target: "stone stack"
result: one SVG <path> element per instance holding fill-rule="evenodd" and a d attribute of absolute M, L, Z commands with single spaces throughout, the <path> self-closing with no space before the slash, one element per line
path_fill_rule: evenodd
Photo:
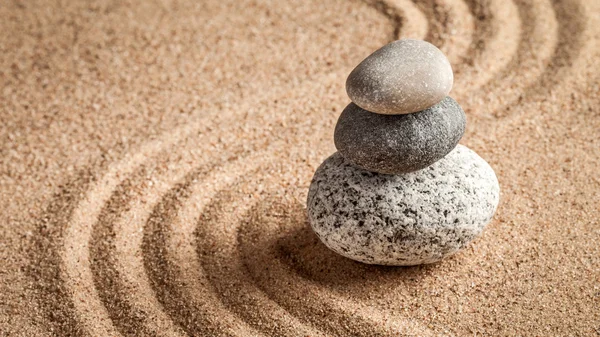
<path fill-rule="evenodd" d="M 346 83 L 347 92 L 352 102 L 343 111 L 335 127 L 334 141 L 338 151 L 324 161 L 317 170 L 311 184 L 308 196 L 308 215 L 312 228 L 326 246 L 343 256 L 369 264 L 396 265 L 414 265 L 435 262 L 458 251 L 477 236 L 491 219 L 497 207 L 499 199 L 499 185 L 493 169 L 473 151 L 458 143 L 465 131 L 466 117 L 460 105 L 448 95 L 454 82 L 450 63 L 439 49 L 426 41 L 403 39 L 389 44 L 376 51 L 359 64 L 350 74 Z"/>

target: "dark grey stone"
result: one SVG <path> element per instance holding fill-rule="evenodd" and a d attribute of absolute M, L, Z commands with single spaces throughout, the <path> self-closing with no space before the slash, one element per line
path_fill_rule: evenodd
<path fill-rule="evenodd" d="M 499 184 L 493 169 L 473 151 L 459 144 L 451 153 L 426 169 L 402 175 L 385 175 L 363 170 L 352 165 L 337 152 L 323 162 L 314 175 L 309 191 L 307 205 L 310 224 L 323 243 L 337 253 L 360 262 L 385 265 L 412 265 L 432 263 L 455 253 L 480 234 L 495 212 L 499 201 Z"/>
<path fill-rule="evenodd" d="M 356 166 L 371 171 L 388 174 L 406 173 L 422 169 L 432 164 L 446 155 L 457 145 L 464 133 L 466 124 L 466 117 L 463 110 L 453 98 L 446 97 L 439 103 L 425 110 L 411 114 L 399 115 L 382 115 L 369 112 L 352 103 L 345 108 L 337 122 L 334 135 L 335 146 L 342 155 Z"/>

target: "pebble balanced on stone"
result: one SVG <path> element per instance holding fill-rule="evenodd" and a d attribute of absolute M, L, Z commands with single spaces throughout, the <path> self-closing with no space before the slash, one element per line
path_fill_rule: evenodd
<path fill-rule="evenodd" d="M 374 52 L 353 70 L 346 83 L 347 92 L 353 102 L 346 107 L 339 118 L 334 132 L 334 142 L 338 151 L 324 161 L 315 173 L 308 194 L 308 218 L 315 233 L 327 247 L 344 256 L 364 263 L 401 266 L 433 263 L 455 253 L 480 234 L 495 212 L 499 201 L 499 185 L 493 169 L 473 151 L 458 143 L 465 131 L 466 119 L 464 112 L 458 103 L 447 95 L 452 87 L 453 75 L 450 63 L 439 49 L 425 41 L 404 39 L 391 43 Z"/>

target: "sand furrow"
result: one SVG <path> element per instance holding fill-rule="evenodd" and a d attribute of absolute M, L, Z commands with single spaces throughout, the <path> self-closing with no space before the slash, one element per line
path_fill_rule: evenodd
<path fill-rule="evenodd" d="M 474 17 L 474 28 L 471 46 L 464 56 L 464 62 L 456 64 L 453 68 L 455 72 L 455 81 L 451 95 L 468 108 L 473 104 L 473 100 L 481 96 L 475 94 L 481 86 L 492 80 L 498 73 L 508 65 L 518 51 L 518 47 L 521 36 L 522 23 L 518 14 L 518 9 L 514 1 L 489 0 L 479 1 L 470 1 L 465 1 Z"/>
<path fill-rule="evenodd" d="M 397 18 L 396 20 L 400 22 L 400 26 L 395 32 L 395 39 L 402 38 L 425 39 L 428 33 L 429 27 L 427 18 L 411 0 L 387 0 L 388 6 L 396 11 Z"/>
<path fill-rule="evenodd" d="M 139 210 L 139 188 L 148 182 L 148 174 L 145 167 L 141 167 L 132 179 L 127 179 L 117 187 L 106 204 L 94 227 L 90 244 L 90 258 L 92 262 L 90 266 L 94 277 L 94 281 L 99 297 L 107 311 L 116 329 L 124 336 L 133 336 L 141 334 L 149 336 L 183 336 L 182 331 L 178 330 L 166 316 L 157 310 L 152 296 L 146 292 L 146 280 L 135 259 L 136 255 L 135 247 L 140 227 L 135 218 L 126 216 L 132 209 Z M 127 238 L 123 244 L 123 236 Z"/>
<path fill-rule="evenodd" d="M 182 198 L 187 198 L 189 193 L 188 184 L 194 180 L 207 178 L 194 172 L 185 179 L 186 183 L 176 186 L 163 196 L 162 200 L 154 209 L 145 228 L 143 249 L 145 265 L 152 287 L 159 301 L 167 314 L 189 335 L 243 335 L 250 334 L 255 335 L 256 331 L 248 327 L 219 303 L 218 297 L 210 286 L 206 275 L 196 257 L 194 247 L 189 241 L 193 234 L 194 227 L 192 223 L 176 224 L 180 226 L 173 229 L 173 224 L 181 208 Z"/>
<path fill-rule="evenodd" d="M 149 143 L 126 160 L 117 162 L 109 167 L 106 174 L 100 179 L 91 185 L 86 195 L 74 210 L 64 233 L 64 245 L 60 251 L 63 269 L 62 280 L 69 291 L 76 310 L 79 315 L 79 323 L 84 331 L 91 335 L 117 335 L 118 332 L 112 322 L 106 308 L 102 303 L 97 293 L 91 268 L 90 251 L 90 244 L 93 227 L 105 206 L 118 186 L 129 176 L 134 173 L 143 162 L 160 152 L 162 148 L 175 144 L 192 131 L 191 127 L 186 127 L 176 134 Z"/>
<path fill-rule="evenodd" d="M 509 115 L 511 119 L 519 117 L 509 113 L 517 102 L 523 105 L 529 103 L 535 103 L 546 100 L 550 97 L 567 94 L 560 84 L 564 81 L 587 71 L 585 63 L 578 62 L 580 58 L 584 58 L 588 56 L 581 53 L 590 41 L 584 38 L 586 32 L 591 27 L 585 24 L 589 14 L 585 11 L 584 1 L 551 1 L 550 5 L 553 15 L 540 16 L 536 11 L 537 21 L 542 21 L 539 17 L 546 17 L 547 22 L 549 17 L 555 19 L 557 27 L 555 32 L 555 47 L 551 56 L 547 58 L 534 81 L 522 81 L 523 74 L 514 80 L 518 82 L 525 82 L 525 84 L 517 85 L 511 96 L 503 101 L 504 105 L 496 109 L 495 115 L 502 117 Z M 535 33 L 538 40 L 548 36 L 548 32 L 540 28 Z M 541 52 L 534 49 L 534 53 Z M 588 80 L 593 81 L 589 76 Z M 590 52 L 594 51 L 593 47 Z"/>
<path fill-rule="evenodd" d="M 75 305 L 72 300 L 71 295 L 72 289 L 67 288 L 62 280 L 62 261 L 59 252 L 64 244 L 64 223 L 68 223 L 76 207 L 81 201 L 82 196 L 78 191 L 87 190 L 93 181 L 93 174 L 85 169 L 72 177 L 69 182 L 61 187 L 60 192 L 56 193 L 53 197 L 36 227 L 38 231 L 34 232 L 32 247 L 29 258 L 31 262 L 27 272 L 31 280 L 31 288 L 38 289 L 36 301 L 40 308 L 45 319 L 49 322 L 48 329 L 56 332 L 57 335 L 68 336 L 77 336 L 86 334 L 79 323 L 80 316 Z"/>
<path fill-rule="evenodd" d="M 441 38 L 442 43 L 440 49 L 445 53 L 452 64 L 455 65 L 464 62 L 466 56 L 473 43 L 473 39 L 475 27 L 475 18 L 464 0 L 448 0 L 441 3 L 441 7 L 447 9 L 444 20 L 448 21 L 447 28 L 443 33 L 444 34 Z"/>
<path fill-rule="evenodd" d="M 156 298 L 144 269 L 142 245 L 143 229 L 154 208 L 162 196 L 185 175 L 185 166 L 179 166 L 170 171 L 168 175 L 163 174 L 156 176 L 157 172 L 153 170 L 152 175 L 142 172 L 135 175 L 139 177 L 135 183 L 123 184 L 118 187 L 113 197 L 107 204 L 107 215 L 100 217 L 96 225 L 91 250 L 92 261 L 96 262 L 92 266 L 96 283 L 105 306 L 109 309 L 112 320 L 122 334 L 132 336 L 138 334 L 164 336 L 182 336 L 186 334 L 173 323 L 172 319 L 165 313 Z M 143 166 L 139 171 L 148 171 Z"/>
<path fill-rule="evenodd" d="M 425 16 L 430 27 L 427 35 L 425 39 L 440 48 L 446 55 L 453 66 L 462 62 L 472 44 L 473 32 L 475 28 L 473 15 L 466 3 L 462 0 L 431 0 L 415 2 L 415 4 Z"/>
<path fill-rule="evenodd" d="M 388 38 L 390 42 L 402 37 L 409 37 L 422 39 L 426 36 L 429 29 L 427 19 L 419 9 L 409 0 L 361 0 L 366 4 L 374 8 L 390 21 L 393 29 Z"/>
<path fill-rule="evenodd" d="M 156 300 L 138 282 L 145 282 L 145 277 L 137 278 L 118 265 L 122 262 L 129 262 L 139 267 L 139 263 L 130 259 L 119 259 L 118 250 L 125 248 L 115 245 L 116 233 L 110 225 L 115 221 L 119 226 L 121 213 L 127 211 L 140 215 L 138 208 L 127 204 L 128 200 L 121 187 L 128 186 L 125 190 L 138 189 L 143 183 L 128 185 L 127 180 L 136 174 L 147 160 L 151 160 L 163 151 L 175 147 L 179 150 L 171 153 L 178 163 L 187 155 L 179 145 L 184 139 L 191 143 L 186 147 L 197 147 L 196 141 L 203 141 L 202 137 L 192 137 L 196 135 L 207 135 L 206 144 L 223 142 L 226 137 L 210 131 L 216 129 L 218 125 L 233 125 L 230 137 L 242 129 L 255 129 L 263 125 L 259 119 L 243 125 L 231 123 L 244 113 L 235 109 L 236 114 L 218 116 L 212 120 L 202 119 L 193 124 L 185 125 L 150 142 L 126 158 L 109 165 L 102 178 L 91 178 L 86 194 L 77 198 L 69 197 L 69 207 L 74 206 L 73 210 L 61 216 L 69 215 L 59 226 L 66 224 L 65 228 L 56 228 L 57 234 L 53 242 L 44 244 L 55 248 L 60 259 L 52 262 L 60 269 L 46 271 L 53 277 L 45 281 L 54 284 L 55 292 L 63 290 L 66 303 L 59 308 L 67 313 L 59 321 L 65 320 L 72 330 L 88 335 L 117 335 L 121 332 L 129 332 L 146 327 L 147 332 L 157 333 L 157 327 L 166 327 L 177 330 L 152 302 Z M 127 299 L 136 289 L 146 293 L 151 303 L 145 307 L 138 307 L 135 299 Z M 209 161 L 219 160 L 222 150 L 215 149 L 205 153 Z M 229 157 L 236 158 L 240 151 L 227 144 Z M 188 161 L 185 165 L 178 164 L 177 170 L 190 169 Z M 254 146 L 263 146 L 265 139 L 257 139 Z M 105 262 L 109 266 L 97 266 L 96 259 Z M 138 206 L 152 200 L 141 200 L 133 204 Z M 326 73 L 320 82 L 332 80 Z M 63 197 L 58 195 L 57 203 L 66 207 L 61 201 Z M 159 319 L 159 325 L 152 324 L 155 318 Z M 252 149 L 245 144 L 240 147 L 247 150 Z M 242 328 L 242 334 L 252 331 Z M 118 237 L 129 241 L 131 237 Z M 178 177 L 167 176 L 167 180 Z M 46 256 L 35 257 L 46 260 Z M 199 151 L 206 151 L 207 145 Z M 47 313 L 54 318 L 54 312 Z"/>
<path fill-rule="evenodd" d="M 207 334 L 214 335 L 247 334 L 256 332 L 238 319 L 240 311 L 228 312 L 220 303 L 219 293 L 210 285 L 211 274 L 204 272 L 204 266 L 197 257 L 194 231 L 199 217 L 203 212 L 204 205 L 208 204 L 219 190 L 234 178 L 230 172 L 248 172 L 262 163 L 262 158 L 268 158 L 270 153 L 276 153 L 286 142 L 271 142 L 267 146 L 264 138 L 237 140 L 247 138 L 242 135 L 256 129 L 267 128 L 274 135 L 281 134 L 290 129 L 281 123 L 264 123 L 261 118 L 252 120 L 246 115 L 247 120 L 243 123 L 231 123 L 231 119 L 225 119 L 218 122 L 223 125 L 231 125 L 231 134 L 237 134 L 238 139 L 233 139 L 222 152 L 207 152 L 204 162 L 212 162 L 211 157 L 217 155 L 221 156 L 234 152 L 221 166 L 211 166 L 210 170 L 205 171 L 197 169 L 190 171 L 183 180 L 165 193 L 161 200 L 154 208 L 144 229 L 144 237 L 142 247 L 145 269 L 157 298 L 173 321 L 190 335 Z M 286 314 L 279 331 L 287 331 L 292 334 L 304 332 L 314 335 L 319 335 L 316 331 L 293 325 L 294 318 Z M 276 305 L 263 313 L 269 317 L 276 317 L 281 310 Z M 335 81 L 328 75 L 324 75 L 322 82 Z M 310 83 L 303 83 L 297 90 L 310 87 Z M 189 141 L 194 145 L 194 138 Z M 155 179 L 162 179 L 160 174 Z M 236 153 L 236 148 L 241 149 Z"/>
<path fill-rule="evenodd" d="M 486 111 L 476 111 L 474 115 L 493 116 L 507 115 L 511 108 L 511 104 L 516 101 L 525 99 L 525 91 L 528 87 L 536 85 L 547 68 L 548 63 L 556 57 L 557 49 L 560 44 L 558 40 L 559 23 L 556 19 L 556 14 L 550 0 L 542 0 L 540 1 L 516 1 L 522 21 L 530 23 L 522 28 L 518 52 L 510 63 L 489 83 L 481 88 L 482 92 L 495 93 L 483 99 L 487 107 Z M 503 111 L 502 107 L 508 110 Z"/>
<path fill-rule="evenodd" d="M 196 176 L 204 174 L 233 158 L 249 154 L 242 146 L 234 144 L 228 148 L 228 156 L 210 156 L 206 151 L 196 152 L 197 142 L 208 144 L 218 142 L 218 137 L 211 133 L 207 133 L 176 145 L 179 151 L 162 153 L 132 175 L 135 181 L 125 181 L 116 189 L 95 226 L 91 244 L 92 271 L 103 302 L 119 331 L 125 335 L 135 335 L 141 332 L 148 335 L 178 336 L 185 334 L 163 310 L 152 288 L 144 267 L 144 254 L 142 247 L 144 227 L 158 203 L 166 193 L 193 171 Z M 181 163 L 181 158 L 187 159 Z"/>
<path fill-rule="evenodd" d="M 178 298 L 167 300 L 184 302 L 184 306 L 192 308 L 190 312 L 207 312 L 201 307 L 214 306 L 215 302 L 222 302 L 230 310 L 238 316 L 248 320 L 247 315 L 256 315 L 257 312 L 246 310 L 252 305 L 238 306 L 232 306 L 229 301 L 235 299 L 243 301 L 253 296 L 261 296 L 247 287 L 243 286 L 244 279 L 228 279 L 228 282 L 238 282 L 237 286 L 226 289 L 214 286 L 215 281 L 219 276 L 213 274 L 214 266 L 206 261 L 207 257 L 196 254 L 196 244 L 194 238 L 197 236 L 208 245 L 216 245 L 213 236 L 233 228 L 215 228 L 201 220 L 197 228 L 198 219 L 205 211 L 206 205 L 210 204 L 217 193 L 235 179 L 229 173 L 236 166 L 242 168 L 241 174 L 251 174 L 260 164 L 266 152 L 256 152 L 251 156 L 225 166 L 200 179 L 194 179 L 189 182 L 189 197 L 183 203 L 172 222 L 164 224 L 162 238 L 165 242 L 161 258 L 165 263 L 170 265 L 169 272 L 177 275 L 178 287 L 183 296 Z M 299 324 L 276 305 L 271 304 L 258 312 L 268 318 L 280 333 L 290 335 L 301 334 L 320 335 L 318 332 Z M 203 289 L 207 288 L 207 284 L 211 284 L 210 291 L 215 291 L 211 295 L 211 299 L 207 299 Z M 258 329 L 264 331 L 268 327 L 253 325 Z M 231 292 L 238 293 L 239 297 L 226 295 Z M 212 318 L 217 321 L 218 316 Z M 235 268 L 234 265 L 226 268 Z M 245 205 L 240 201 L 240 206 Z"/>

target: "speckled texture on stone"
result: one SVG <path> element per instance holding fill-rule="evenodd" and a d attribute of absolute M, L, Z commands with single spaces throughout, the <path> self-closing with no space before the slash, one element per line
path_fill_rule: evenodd
<path fill-rule="evenodd" d="M 339 152 L 354 165 L 370 171 L 387 174 L 406 173 L 422 169 L 432 164 L 446 155 L 456 146 L 464 134 L 466 123 L 466 117 L 463 110 L 454 99 L 447 96 L 444 100 L 430 108 L 417 113 L 402 115 L 387 115 L 375 114 L 365 110 L 352 103 L 345 108 L 338 120 L 334 135 L 334 143 Z"/>
<path fill-rule="evenodd" d="M 453 73 L 450 63 L 444 54 L 436 47 L 428 42 L 420 40 L 402 39 L 388 44 L 377 50 L 360 63 L 350 74 L 346 82 L 346 90 L 351 100 L 360 107 L 369 111 L 382 114 L 405 114 L 423 110 L 441 101 L 451 90 L 453 83 Z"/>
<path fill-rule="evenodd" d="M 426 169 L 402 175 L 382 175 L 354 167 L 337 152 L 324 161 L 315 173 L 308 194 L 308 217 L 312 227 L 323 243 L 334 251 L 351 259 L 370 264 L 391 265 L 416 265 L 436 262 L 457 252 L 477 236 L 491 219 L 499 203 L 499 185 L 493 169 L 473 151 L 459 144 L 450 154 Z"/>

